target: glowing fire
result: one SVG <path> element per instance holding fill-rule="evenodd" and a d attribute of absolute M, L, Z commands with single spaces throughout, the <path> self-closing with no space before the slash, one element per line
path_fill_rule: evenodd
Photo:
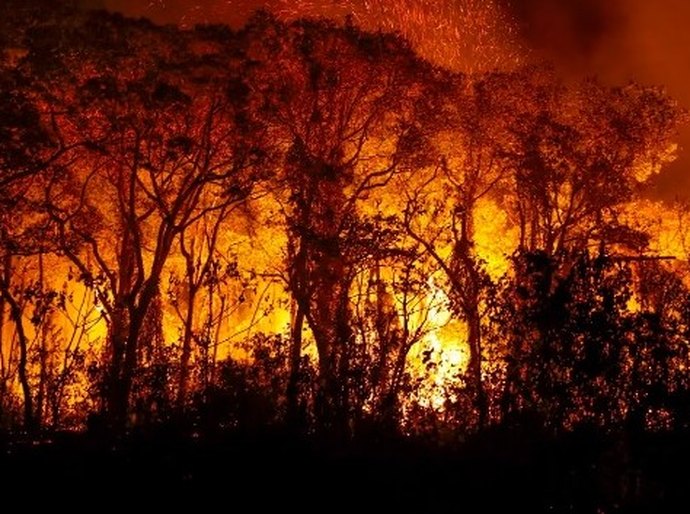
<path fill-rule="evenodd" d="M 275 119 L 293 116 L 297 120 L 286 129 L 278 123 L 260 136 L 271 140 L 271 152 L 281 153 L 282 165 L 294 158 L 306 169 L 303 181 L 289 193 L 274 191 L 284 186 L 271 185 L 254 196 L 244 191 L 242 183 L 208 193 L 208 198 L 197 192 L 212 208 L 200 215 L 205 207 L 191 209 L 184 221 L 195 220 L 184 233 L 183 223 L 175 223 L 165 195 L 175 196 L 176 180 L 186 183 L 189 166 L 194 168 L 202 158 L 193 159 L 173 170 L 168 178 L 155 178 L 153 163 L 142 163 L 137 153 L 128 175 L 134 192 L 138 186 L 142 191 L 132 193 L 133 212 L 118 219 L 116 202 L 105 201 L 101 186 L 121 193 L 123 189 L 99 160 L 108 153 L 99 147 L 91 150 L 95 161 L 76 166 L 71 161 L 64 166 L 75 168 L 75 181 L 89 184 L 80 195 L 73 192 L 80 187 L 57 180 L 44 188 L 62 200 L 67 197 L 81 209 L 86 197 L 94 204 L 79 216 L 103 217 L 103 234 L 88 235 L 81 242 L 85 250 L 75 250 L 65 241 L 59 252 L 41 249 L 39 259 L 18 254 L 14 263 L 5 264 L 7 273 L 13 272 L 13 289 L 25 291 L 20 321 L 26 322 L 26 338 L 32 351 L 41 346 L 52 345 L 51 351 L 63 360 L 50 364 L 57 380 L 73 361 L 91 363 L 106 361 L 102 357 L 108 351 L 115 309 L 126 309 L 116 302 L 125 303 L 137 295 L 145 296 L 140 290 L 114 298 L 125 286 L 143 281 L 157 264 L 151 248 L 165 238 L 156 234 L 156 223 L 163 227 L 168 222 L 171 236 L 163 246 L 167 252 L 151 285 L 151 311 L 156 326 L 147 334 L 145 348 L 139 349 L 152 359 L 156 352 L 177 351 L 187 343 L 192 362 L 203 355 L 204 366 L 212 368 L 228 357 L 249 362 L 253 358 L 248 345 L 254 336 L 282 336 L 283 340 L 298 339 L 297 357 L 308 355 L 317 368 L 318 353 L 314 333 L 319 334 L 311 319 L 301 320 L 301 333 L 297 339 L 293 332 L 297 312 L 309 314 L 310 305 L 301 305 L 290 272 L 290 236 L 302 237 L 316 256 L 310 264 L 314 269 L 333 256 L 338 266 L 317 269 L 324 275 L 347 268 L 353 276 L 336 284 L 337 280 L 315 282 L 321 288 L 342 286 L 348 304 L 338 311 L 345 318 L 351 314 L 366 320 L 346 337 L 348 343 L 398 350 L 404 359 L 402 367 L 417 385 L 412 398 L 403 399 L 434 411 L 444 411 L 448 404 L 458 400 L 458 391 L 469 385 L 471 328 L 488 326 L 484 304 L 489 302 L 477 292 L 472 299 L 476 313 L 474 318 L 458 307 L 457 297 L 487 277 L 494 286 L 513 271 L 511 259 L 526 232 L 546 227 L 548 231 L 603 215 L 601 212 L 590 212 L 584 196 L 588 188 L 601 186 L 601 168 L 613 167 L 609 151 L 596 145 L 603 128 L 611 128 L 598 118 L 594 121 L 606 127 L 584 127 L 585 123 L 577 119 L 585 107 L 575 105 L 579 93 L 564 95 L 560 82 L 550 89 L 541 83 L 551 79 L 542 77 L 541 70 L 529 76 L 535 83 L 536 99 L 530 97 L 532 84 L 517 86 L 500 73 L 482 82 L 485 72 L 497 68 L 512 71 L 525 57 L 516 42 L 512 24 L 497 2 L 476 0 L 433 2 L 427 0 L 411 0 L 402 4 L 383 0 L 352 0 L 342 2 L 274 0 L 269 6 L 282 20 L 325 14 L 331 18 L 353 17 L 345 23 L 354 23 L 368 30 L 402 31 L 417 51 L 437 64 L 469 74 L 449 74 L 443 85 L 457 94 L 455 81 L 462 83 L 460 96 L 453 96 L 449 103 L 476 94 L 468 104 L 483 113 L 484 87 L 497 98 L 496 112 L 487 114 L 486 126 L 462 129 L 470 134 L 463 139 L 457 133 L 460 125 L 440 129 L 423 142 L 433 148 L 433 163 L 411 152 L 413 165 L 398 165 L 398 145 L 402 148 L 423 131 L 403 116 L 394 119 L 386 109 L 411 111 L 421 102 L 416 75 L 412 87 L 396 71 L 377 84 L 379 69 L 371 69 L 365 85 L 353 95 L 348 80 L 359 86 L 357 70 L 341 78 L 342 67 L 351 65 L 346 59 L 361 59 L 357 51 L 346 46 L 352 43 L 345 38 L 325 51 L 336 70 L 325 70 L 309 61 L 309 67 L 299 60 L 314 51 L 307 40 L 299 47 L 298 56 L 288 55 L 299 63 L 284 72 L 297 74 L 293 91 L 271 91 L 278 106 L 256 108 L 261 112 L 275 110 Z M 652 235 L 647 252 L 676 258 L 676 262 L 667 265 L 683 272 L 690 249 L 687 240 L 690 209 L 685 205 L 667 205 L 649 200 L 630 202 L 611 215 L 628 226 Z M 362 251 L 357 257 L 343 256 L 338 239 L 349 217 L 379 219 L 393 227 L 389 232 L 397 247 L 373 256 L 375 250 Z M 194 137 L 167 139 L 171 133 L 156 134 L 151 145 L 163 154 L 161 169 L 180 157 L 176 152 L 190 145 L 195 136 L 201 138 L 215 128 L 216 105 L 202 94 L 199 108 L 209 107 L 209 117 L 202 122 L 175 118 L 176 108 L 165 114 L 175 120 Z M 333 195 L 336 207 L 328 206 L 308 214 L 322 218 L 316 228 L 301 220 L 290 225 L 288 204 L 308 203 L 304 199 L 295 200 L 295 190 L 311 179 L 320 197 Z M 676 149 L 675 145 L 649 144 L 620 168 L 632 167 L 637 183 L 658 173 L 661 165 L 673 159 Z M 3 302 L 0 320 L 2 322 L 2 345 L 0 347 L 3 374 L 17 367 L 17 338 L 20 337 L 10 322 L 10 308 Z M 561 100 L 569 102 L 566 111 L 554 113 L 548 139 L 540 130 L 525 136 L 523 141 L 515 134 L 526 117 L 541 120 L 541 110 Z M 87 398 L 91 371 L 86 365 L 79 375 L 69 379 L 68 407 L 94 401 Z M 227 195 L 237 194 L 236 208 L 214 233 L 215 202 Z M 137 277 L 131 257 L 133 243 L 127 248 L 122 224 L 126 222 L 136 225 L 131 232 L 147 244 L 138 242 Z M 214 143 L 205 155 L 226 143 L 234 159 L 236 141 L 222 128 L 208 138 Z M 300 110 L 306 102 L 301 96 L 318 89 L 314 84 L 325 77 L 324 84 L 335 89 L 321 96 L 314 92 L 313 109 Z M 345 120 L 338 131 L 345 141 L 335 150 L 328 145 L 334 131 L 323 119 Z M 349 175 L 370 173 L 372 168 L 391 166 L 385 173 L 372 173 L 376 187 L 358 182 Z M 369 138 L 366 127 L 379 121 L 367 111 L 385 106 L 380 123 L 386 127 Z M 538 113 L 503 112 L 529 97 Z M 267 76 L 257 75 L 250 87 L 242 82 L 237 96 L 262 88 Z M 45 363 L 29 362 L 31 381 L 44 380 Z M 56 225 L 54 236 L 79 217 L 75 215 L 51 218 Z M 453 282 L 453 274 L 461 275 L 451 264 L 454 258 L 475 275 Z M 250 125 L 243 110 L 233 111 L 231 125 L 236 122 L 243 130 Z M 351 194 L 354 207 L 341 216 L 334 230 L 326 218 L 343 214 L 336 211 L 349 203 Z M 8 226 L 29 224 L 29 219 L 13 212 L 6 213 Z M 404 110 L 396 104 L 398 95 L 406 87 L 413 91 Z M 104 95 L 110 86 L 88 80 L 92 95 Z M 64 255 L 70 254 L 73 263 L 79 260 L 74 254 L 83 251 L 86 264 L 74 270 Z M 310 137 L 323 145 L 311 153 L 299 153 Z M 580 179 L 580 165 L 594 169 L 594 176 L 585 176 L 584 185 L 572 183 Z M 104 115 L 106 109 L 96 109 L 81 122 L 99 124 L 93 119 Z M 481 383 L 486 366 L 480 353 L 480 365 L 473 370 Z M 64 130 L 70 137 L 83 130 L 66 121 Z M 577 154 L 571 163 L 559 153 L 562 147 Z M 420 108 L 420 119 L 426 116 L 441 126 L 444 122 Z M 299 98 L 280 111 L 280 103 L 292 94 Z M 335 170 L 345 177 L 312 179 L 310 174 L 329 176 Z M 510 153 L 512 166 L 493 166 Z M 32 198 L 36 205 L 50 202 L 38 192 Z M 583 155 L 585 147 L 596 154 L 592 165 Z M 345 106 L 326 113 L 328 104 L 342 101 Z M 503 138 L 501 151 L 493 153 L 495 138 Z M 532 167 L 536 177 L 524 177 L 522 167 Z M 550 179 L 553 190 L 545 189 L 547 171 L 555 171 Z M 149 96 L 171 92 L 160 85 Z M 622 103 L 629 100 L 621 89 L 615 98 Z M 132 306 L 122 318 L 126 321 L 137 312 Z M 630 310 L 641 309 L 634 296 L 630 301 Z M 396 137 L 389 136 L 399 124 L 405 128 Z M 274 74 L 273 61 L 260 71 Z M 162 184 L 173 184 L 171 193 L 161 191 Z M 119 276 L 111 271 L 119 267 L 130 271 Z M 123 143 L 126 161 L 130 152 L 129 142 Z M 634 100 L 646 105 L 646 96 L 637 95 Z M 643 136 L 623 134 L 627 142 Z M 477 130 L 484 139 L 479 143 L 473 139 Z M 307 273 L 305 282 L 313 287 L 313 277 Z M 224 161 L 209 176 L 229 165 Z M 365 319 L 375 310 L 380 319 Z M 138 201 L 152 205 L 144 209 L 136 206 Z M 19 392 L 17 381 L 13 379 L 10 387 Z M 541 220 L 539 208 L 550 211 Z M 163 117 L 154 121 L 165 125 L 169 120 Z M 560 130 L 572 122 L 574 130 Z M 391 264 L 391 253 L 401 260 Z M 126 112 L 128 119 L 140 113 Z M 429 242 L 413 231 L 429 236 Z M 367 243 L 378 250 L 377 241 Z M 682 279 L 690 286 L 687 272 Z M 125 71 L 136 77 L 138 70 Z M 219 34 L 203 35 L 211 40 Z M 275 51 L 269 47 L 253 51 Z M 333 198 L 319 198 L 326 204 Z M 401 53 L 406 60 L 407 45 Z M 280 168 L 281 164 L 271 163 L 272 168 Z M 353 63 L 364 66 L 365 59 Z M 502 95 L 512 95 L 506 103 Z M 423 196 L 413 196 L 423 188 Z M 416 277 L 400 277 L 405 272 Z M 120 117 L 113 126 L 120 128 Z M 345 154 L 352 153 L 351 159 L 345 159 Z"/>
<path fill-rule="evenodd" d="M 428 327 L 424 337 L 410 357 L 411 371 L 423 380 L 415 396 L 421 405 L 438 410 L 444 410 L 447 401 L 453 401 L 456 397 L 455 393 L 451 390 L 451 386 L 460 384 L 460 378 L 466 370 L 469 359 L 469 354 L 466 342 L 466 332 L 463 324 L 453 319 L 452 313 L 449 309 L 450 301 L 446 293 L 435 284 L 434 277 L 430 276 L 428 280 L 429 292 L 426 299 L 428 306 Z"/>

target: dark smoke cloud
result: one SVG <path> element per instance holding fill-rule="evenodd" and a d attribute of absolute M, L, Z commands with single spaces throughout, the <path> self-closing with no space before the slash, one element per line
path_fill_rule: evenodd
<path fill-rule="evenodd" d="M 621 7 L 622 0 L 612 0 L 608 1 L 592 0 L 508 0 L 507 7 L 512 13 L 522 37 L 529 47 L 547 57 L 572 69 L 586 71 L 601 49 L 616 42 L 623 32 L 627 20 L 624 11 Z"/>
<path fill-rule="evenodd" d="M 632 79 L 650 85 L 662 85 L 686 108 L 690 107 L 690 3 L 685 0 L 505 0 L 516 21 L 523 40 L 537 54 L 555 63 L 564 73 L 575 76 L 593 75 L 611 83 L 624 83 Z M 690 127 L 680 131 L 680 158 L 665 170 L 655 181 L 656 195 L 670 200 L 675 196 L 690 197 Z"/>

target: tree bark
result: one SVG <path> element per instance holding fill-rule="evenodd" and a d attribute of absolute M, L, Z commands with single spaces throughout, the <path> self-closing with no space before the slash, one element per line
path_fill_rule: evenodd
<path fill-rule="evenodd" d="M 39 354 L 39 379 L 38 388 L 36 396 L 35 419 L 35 423 L 37 427 L 41 427 L 43 422 L 43 415 L 48 376 L 48 347 L 47 349 L 49 333 L 48 314 L 49 312 L 47 306 L 43 305 L 40 320 L 40 328 L 41 332 Z M 41 297 L 41 301 L 45 301 L 44 290 L 44 266 L 43 253 L 39 253 L 38 259 L 39 265 L 39 278 Z"/>
<path fill-rule="evenodd" d="M 21 309 L 14 299 L 7 299 L 11 306 L 10 312 L 16 326 L 18 337 L 20 353 L 18 365 L 18 375 L 24 399 L 24 427 L 27 432 L 34 432 L 35 426 L 33 412 L 33 402 L 27 370 L 28 350 L 28 340 L 26 336 L 23 324 Z"/>
<path fill-rule="evenodd" d="M 33 400 L 27 370 L 28 356 L 28 339 L 24 327 L 22 315 L 22 308 L 11 293 L 10 288 L 12 257 L 8 253 L 3 260 L 2 295 L 9 306 L 10 316 L 16 328 L 19 348 L 18 376 L 23 396 L 23 421 L 24 429 L 30 433 L 35 430 Z"/>
<path fill-rule="evenodd" d="M 194 320 L 194 304 L 197 290 L 191 279 L 188 285 L 189 288 L 188 303 L 183 336 L 182 349 L 180 360 L 180 372 L 178 386 L 177 408 L 180 412 L 184 410 L 187 398 L 188 391 L 189 371 L 189 367 L 192 351 L 193 328 Z"/>
<path fill-rule="evenodd" d="M 468 333 L 468 345 L 470 349 L 470 357 L 469 366 L 476 400 L 476 406 L 478 414 L 478 428 L 484 428 L 488 420 L 488 408 L 486 394 L 484 387 L 482 375 L 482 357 L 481 324 L 478 308 L 473 308 L 467 313 Z"/>
<path fill-rule="evenodd" d="M 297 303 L 293 301 L 293 320 L 291 330 L 291 343 L 289 361 L 289 375 L 286 393 L 287 399 L 287 419 L 289 424 L 293 426 L 299 424 L 299 388 L 302 341 L 302 334 L 304 322 L 304 313 Z"/>
<path fill-rule="evenodd" d="M 460 307 L 466 321 L 468 330 L 468 345 L 470 352 L 470 358 L 468 364 L 478 417 L 478 429 L 484 428 L 488 420 L 488 404 L 482 376 L 482 338 L 480 305 L 481 277 L 477 267 L 477 263 L 473 255 L 474 233 L 473 205 L 470 201 L 470 206 L 465 209 L 461 216 L 460 237 L 455 246 L 454 259 L 458 268 L 457 273 L 464 277 L 462 290 L 455 292 L 460 299 Z"/>
<path fill-rule="evenodd" d="M 123 398 L 122 381 L 122 372 L 125 350 L 129 333 L 129 315 L 126 308 L 122 306 L 117 306 L 112 315 L 109 337 L 110 349 L 110 359 L 107 376 L 105 380 L 104 403 L 105 413 L 110 429 L 114 431 L 123 430 L 126 424 L 127 399 Z"/>

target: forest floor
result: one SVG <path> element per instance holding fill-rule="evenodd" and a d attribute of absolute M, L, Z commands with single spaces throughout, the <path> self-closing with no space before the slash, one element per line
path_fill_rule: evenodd
<path fill-rule="evenodd" d="M 163 431 L 132 435 L 116 442 L 84 434 L 62 433 L 40 441 L 6 437 L 0 440 L 0 488 L 11 493 L 28 492 L 28 506 L 44 500 L 52 505 L 104 507 L 119 505 L 193 505 L 205 512 L 213 506 L 226 506 L 237 512 L 309 511 L 334 512 L 350 511 L 415 512 L 687 512 L 690 498 L 690 433 L 642 434 L 602 434 L 592 430 L 549 439 L 523 431 L 507 430 L 481 434 L 453 448 L 433 446 L 417 440 L 372 438 L 343 444 L 286 436 L 278 432 L 227 433 L 204 437 L 184 437 Z"/>

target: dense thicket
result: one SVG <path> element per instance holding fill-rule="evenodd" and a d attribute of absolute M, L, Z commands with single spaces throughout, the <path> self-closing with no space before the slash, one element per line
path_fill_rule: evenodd
<path fill-rule="evenodd" d="M 323 430 L 339 439 L 370 430 L 426 434 L 444 441 L 495 425 L 537 421 L 556 433 L 582 426 L 663 430 L 688 424 L 690 307 L 683 254 L 674 264 L 650 257 L 651 234 L 633 212 L 648 179 L 673 157 L 675 129 L 685 116 L 661 89 L 632 84 L 613 88 L 594 81 L 564 84 L 546 65 L 463 76 L 424 62 L 398 34 L 367 33 L 349 23 L 315 20 L 281 21 L 260 11 L 238 32 L 218 24 L 188 30 L 68 7 L 32 8 L 10 3 L 15 23 L 2 23 L 0 81 L 0 425 L 27 430 L 100 427 L 116 432 L 169 421 L 196 428 L 288 426 L 297 431 Z"/>

